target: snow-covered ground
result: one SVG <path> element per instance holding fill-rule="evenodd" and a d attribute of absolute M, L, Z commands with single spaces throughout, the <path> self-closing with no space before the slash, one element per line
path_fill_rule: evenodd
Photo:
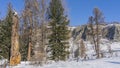
<path fill-rule="evenodd" d="M 23 62 L 17 66 L 11 68 L 120 68 L 120 57 L 115 57 L 113 58 L 105 58 L 93 60 L 83 61 L 75 62 L 77 61 L 70 61 L 62 62 L 62 61 L 55 63 L 54 61 L 54 63 L 41 66 L 36 66 L 28 65 L 27 63 Z M 9 68 L 8 66 L 7 68 Z"/>
<path fill-rule="evenodd" d="M 83 61 L 75 62 L 77 61 L 72 61 L 68 62 L 67 60 L 67 62 L 63 62 L 55 63 L 41 67 L 42 68 L 120 68 L 120 58 L 107 58 L 105 59 L 92 60 L 86 61 L 81 62 Z"/>

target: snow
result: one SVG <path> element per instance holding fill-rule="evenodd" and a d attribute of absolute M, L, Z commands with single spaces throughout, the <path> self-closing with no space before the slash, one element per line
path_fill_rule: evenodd
<path fill-rule="evenodd" d="M 115 25 L 113 24 L 109 24 L 104 27 L 110 27 Z"/>
<path fill-rule="evenodd" d="M 54 63 L 41 66 L 36 66 L 30 65 L 29 66 L 27 62 L 23 62 L 17 66 L 11 68 L 120 68 L 120 57 L 114 57 L 112 58 L 105 58 L 93 60 L 83 61 L 75 62 L 77 61 L 64 61 L 66 62 L 60 61 L 55 63 L 54 61 Z M 9 68 L 8 66 L 7 68 Z"/>
<path fill-rule="evenodd" d="M 72 27 L 67 28 L 72 31 L 77 27 L 75 27 L 71 26 Z"/>
<path fill-rule="evenodd" d="M 4 64 L 4 63 L 8 61 L 5 59 L 0 59 L 0 66 Z"/>

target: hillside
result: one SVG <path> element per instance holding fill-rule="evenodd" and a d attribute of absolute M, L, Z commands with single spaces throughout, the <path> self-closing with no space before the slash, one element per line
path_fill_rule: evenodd
<path fill-rule="evenodd" d="M 120 30 L 120 24 L 109 24 L 105 25 L 100 25 L 100 28 L 99 26 L 101 33 L 100 31 L 99 37 L 100 35 L 100 52 L 103 57 L 106 57 L 105 53 L 106 54 L 108 54 L 111 50 L 111 52 L 115 53 L 119 52 L 119 46 L 120 42 L 119 43 L 120 37 L 120 32 L 119 34 Z M 83 39 L 84 41 L 84 42 L 86 49 L 86 54 L 88 58 L 92 58 L 89 56 L 88 55 L 92 54 L 93 56 L 91 57 L 94 57 L 96 55 L 94 51 L 94 47 L 93 40 L 91 36 L 90 34 L 89 36 L 89 32 L 91 31 L 89 27 L 89 25 L 81 25 L 83 26 L 79 26 L 75 28 L 73 28 L 71 27 L 72 32 L 71 33 L 70 45 L 70 49 L 71 53 L 74 53 L 72 54 L 73 56 L 75 52 L 80 45 L 80 40 Z M 116 49 L 113 48 L 115 47 Z M 88 53 L 91 52 L 93 53 Z M 117 46 L 118 48 L 116 48 Z"/>

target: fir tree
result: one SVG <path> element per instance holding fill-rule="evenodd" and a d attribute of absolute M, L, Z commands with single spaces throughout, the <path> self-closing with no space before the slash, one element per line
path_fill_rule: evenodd
<path fill-rule="evenodd" d="M 6 17 L 5 20 L 2 21 L 1 25 L 0 38 L 0 47 L 2 51 L 2 53 L 0 53 L 0 55 L 7 59 L 10 59 L 10 52 L 11 42 L 11 38 L 12 24 L 12 16 L 13 12 L 12 14 L 12 8 L 10 3 L 8 6 L 8 12 Z"/>
<path fill-rule="evenodd" d="M 66 44 L 68 44 L 69 34 L 70 31 L 68 29 L 69 21 L 67 20 L 67 16 L 65 16 L 64 11 L 63 5 L 62 4 L 62 0 L 51 0 L 49 7 L 48 12 L 50 23 L 49 23 L 51 27 L 51 32 L 52 32 L 49 37 L 49 45 L 51 54 L 50 59 L 57 61 L 60 60 L 66 60 L 67 56 L 68 58 L 69 51 L 66 50 L 70 47 Z"/>

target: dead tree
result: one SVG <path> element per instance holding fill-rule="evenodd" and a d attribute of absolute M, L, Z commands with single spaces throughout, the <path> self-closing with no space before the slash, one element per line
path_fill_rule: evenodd
<path fill-rule="evenodd" d="M 104 18 L 102 13 L 98 8 L 94 8 L 94 19 L 96 26 L 96 48 L 95 49 L 97 54 L 97 58 L 100 58 L 100 23 L 104 23 Z"/>
<path fill-rule="evenodd" d="M 81 38 L 80 45 L 80 57 L 84 59 L 82 60 L 86 60 L 86 48 L 83 40 Z"/>
<path fill-rule="evenodd" d="M 18 28 L 19 20 L 17 15 L 16 12 L 14 12 L 13 19 L 12 31 L 11 44 L 11 54 L 10 61 L 10 65 L 16 65 L 20 63 L 21 59 L 21 55 L 19 51 L 19 39 Z"/>
<path fill-rule="evenodd" d="M 91 30 L 91 32 L 90 33 L 93 39 L 93 40 L 95 47 L 95 51 L 98 59 L 99 57 L 100 59 L 100 44 L 99 46 L 100 42 L 100 23 L 104 23 L 104 18 L 101 11 L 97 8 L 94 8 L 93 14 L 95 15 L 93 17 L 92 15 L 89 19 L 89 22 Z"/>
<path fill-rule="evenodd" d="M 95 47 L 94 49 L 97 50 L 95 49 L 97 46 L 96 41 L 95 37 L 96 39 L 95 35 L 94 24 L 94 19 L 91 15 L 91 17 L 89 17 L 89 22 L 90 32 L 89 33 L 92 37 L 93 43 Z"/>
<path fill-rule="evenodd" d="M 22 14 L 23 24 L 24 24 L 23 28 L 24 26 L 23 31 L 24 32 L 26 33 L 23 33 L 23 35 L 26 34 L 24 35 L 28 36 L 28 41 L 27 39 L 28 43 L 27 41 L 28 47 L 27 51 L 28 49 L 27 56 L 27 60 L 30 61 L 31 59 L 32 46 L 33 46 L 32 38 L 34 26 L 32 25 L 34 25 L 33 18 L 33 14 L 32 9 L 31 0 L 25 0 L 25 7 L 23 12 Z M 24 31 L 25 30 L 27 30 L 27 33 Z M 24 44 L 26 44 L 25 42 Z"/>
<path fill-rule="evenodd" d="M 23 15 L 24 23 L 27 23 L 27 26 L 25 27 L 29 28 L 29 32 L 28 34 L 29 38 L 29 42 L 28 45 L 29 43 L 28 50 L 28 55 L 27 59 L 30 60 L 40 63 L 43 61 L 45 61 L 46 53 L 46 49 L 45 51 L 46 45 L 46 30 L 47 32 L 46 25 L 45 15 L 46 17 L 45 13 L 46 15 L 46 0 L 25 0 L 25 8 L 23 12 Z M 32 51 L 33 53 L 33 54 L 31 53 Z"/>

